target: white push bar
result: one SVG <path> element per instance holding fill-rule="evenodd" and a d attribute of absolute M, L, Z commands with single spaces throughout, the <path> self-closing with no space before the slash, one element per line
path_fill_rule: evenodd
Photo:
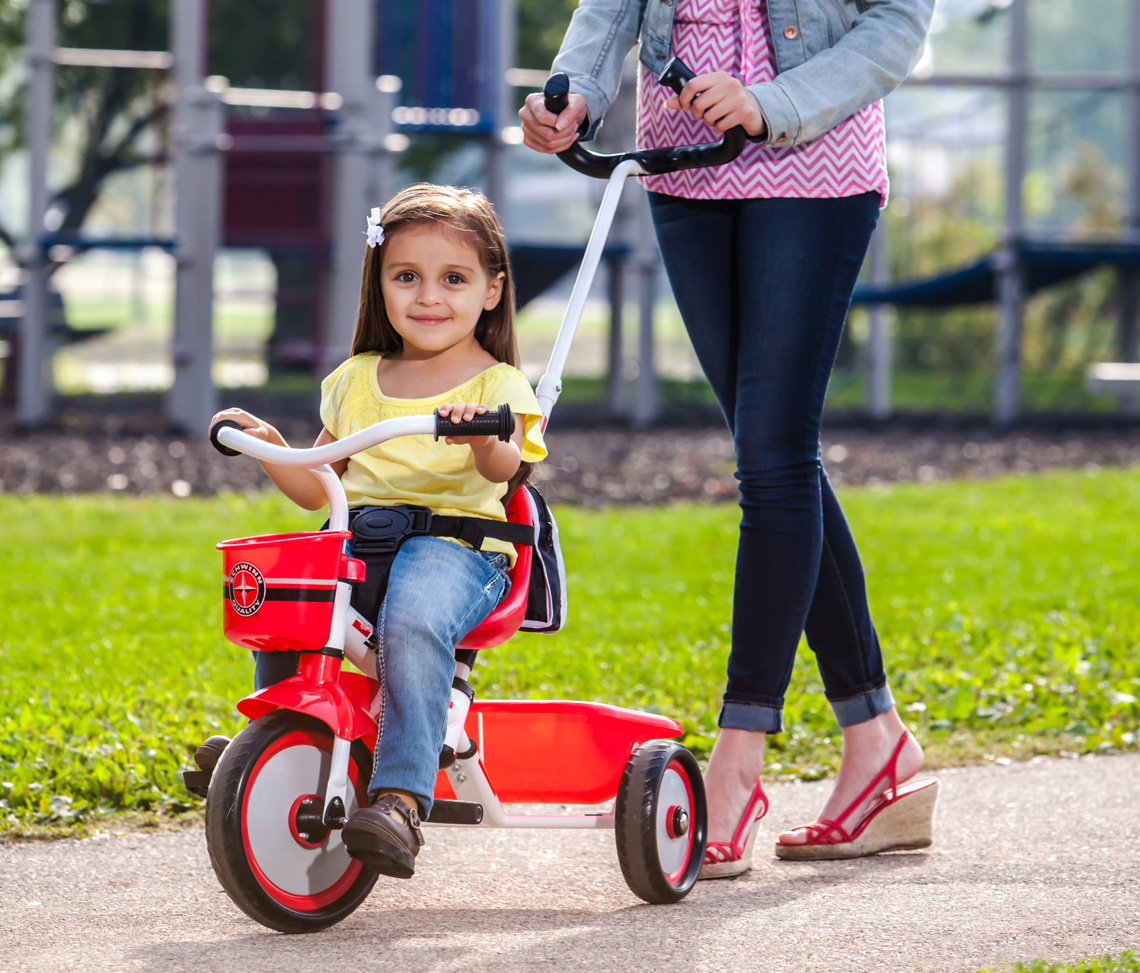
<path fill-rule="evenodd" d="M 609 179 L 559 331 L 547 370 L 537 385 L 536 396 L 544 418 L 543 429 L 561 392 L 562 374 L 590 291 L 627 177 L 641 172 L 640 164 L 634 160 L 627 160 L 616 166 Z"/>

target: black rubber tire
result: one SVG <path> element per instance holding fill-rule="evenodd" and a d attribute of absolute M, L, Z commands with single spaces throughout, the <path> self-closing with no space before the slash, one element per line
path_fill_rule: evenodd
<path fill-rule="evenodd" d="M 295 895 L 278 888 L 260 868 L 242 820 L 249 801 L 247 793 L 263 768 L 279 754 L 285 754 L 285 769 L 290 770 L 289 760 L 312 764 L 312 755 L 296 748 L 323 750 L 331 754 L 333 734 L 325 724 L 293 711 L 279 710 L 257 719 L 241 730 L 224 751 L 211 778 L 206 808 L 206 837 L 211 863 L 223 888 L 238 907 L 260 924 L 284 933 L 312 932 L 327 928 L 349 915 L 365 900 L 379 876 L 347 856 L 337 832 L 331 832 L 318 847 L 282 838 L 282 827 L 288 828 L 289 807 L 284 804 L 295 793 L 298 799 L 309 793 L 323 795 L 327 777 L 327 761 L 323 771 L 292 782 L 292 774 L 286 772 L 283 799 L 274 802 L 268 815 L 263 811 L 250 817 L 260 836 L 270 834 L 286 854 L 264 855 L 266 869 L 288 869 L 287 859 L 290 854 L 308 863 L 285 877 L 298 882 L 321 869 L 322 880 L 330 873 L 335 877 L 314 895 Z M 351 750 L 350 780 L 355 777 L 356 804 L 366 804 L 372 754 L 357 740 Z"/>
<path fill-rule="evenodd" d="M 707 810 L 702 776 L 696 760 L 688 749 L 675 741 L 657 740 L 642 745 L 629 758 L 620 781 L 615 808 L 615 832 L 619 864 L 629 888 L 644 901 L 654 904 L 674 903 L 684 897 L 696 882 L 702 864 L 707 838 Z M 689 828 L 684 837 L 672 838 L 665 834 L 665 823 L 670 807 L 683 806 L 688 803 Z"/>

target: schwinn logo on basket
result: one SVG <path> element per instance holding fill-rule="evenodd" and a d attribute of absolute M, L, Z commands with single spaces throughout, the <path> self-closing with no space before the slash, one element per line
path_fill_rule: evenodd
<path fill-rule="evenodd" d="M 229 582 L 229 595 L 231 604 L 235 612 L 242 616 L 250 616 L 257 612 L 265 601 L 266 589 L 264 577 L 257 567 L 247 562 L 237 562 L 231 570 Z"/>

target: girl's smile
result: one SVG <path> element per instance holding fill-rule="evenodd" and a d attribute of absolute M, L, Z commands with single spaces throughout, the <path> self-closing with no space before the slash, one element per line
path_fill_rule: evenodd
<path fill-rule="evenodd" d="M 389 321 L 403 341 L 402 357 L 433 357 L 455 349 L 468 354 L 479 344 L 473 333 L 483 311 L 495 308 L 502 295 L 504 274 L 500 273 L 493 277 L 484 269 L 478 251 L 458 234 L 436 225 L 419 224 L 400 228 L 389 237 L 382 265 L 381 288 Z"/>

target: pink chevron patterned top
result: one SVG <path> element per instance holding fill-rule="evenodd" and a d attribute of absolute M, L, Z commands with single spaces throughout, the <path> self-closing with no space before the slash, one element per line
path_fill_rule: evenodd
<path fill-rule="evenodd" d="M 818 139 L 786 149 L 762 147 L 750 142 L 738 158 L 727 165 L 642 178 L 649 191 L 696 199 L 735 199 L 780 197 L 831 198 L 878 191 L 885 206 L 889 185 L 886 164 L 884 119 L 881 101 L 877 101 L 841 122 Z M 768 43 L 767 0 L 677 0 L 672 39 L 674 52 L 698 75 L 723 70 L 751 85 L 774 78 L 777 70 Z M 716 140 L 715 132 L 685 113 L 663 108 L 671 93 L 641 64 L 638 83 L 637 144 L 641 148 L 703 143 Z"/>

